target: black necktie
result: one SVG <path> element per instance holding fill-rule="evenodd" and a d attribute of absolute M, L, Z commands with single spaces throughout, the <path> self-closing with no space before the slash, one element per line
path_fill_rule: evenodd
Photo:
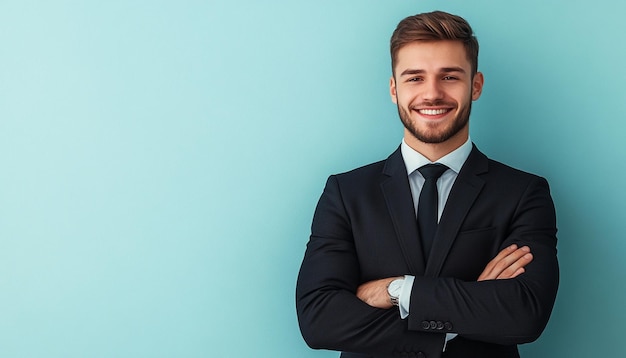
<path fill-rule="evenodd" d="M 428 164 L 417 169 L 425 179 L 419 198 L 417 216 L 418 222 L 418 226 L 426 260 L 428 259 L 438 224 L 438 203 L 437 180 L 449 168 L 441 164 Z"/>

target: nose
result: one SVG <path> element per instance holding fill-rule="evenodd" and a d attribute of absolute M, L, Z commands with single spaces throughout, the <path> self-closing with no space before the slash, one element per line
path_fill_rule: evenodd
<path fill-rule="evenodd" d="M 443 91 L 440 83 L 436 80 L 426 81 L 422 87 L 424 91 L 422 95 L 423 96 L 423 100 L 428 101 L 441 100 L 444 96 Z"/>

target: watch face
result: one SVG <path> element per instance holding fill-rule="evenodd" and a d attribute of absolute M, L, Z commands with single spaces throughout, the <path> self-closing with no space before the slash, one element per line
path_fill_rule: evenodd
<path fill-rule="evenodd" d="M 399 297 L 403 282 L 403 279 L 396 279 L 389 284 L 388 289 L 387 289 L 390 296 L 395 297 Z"/>

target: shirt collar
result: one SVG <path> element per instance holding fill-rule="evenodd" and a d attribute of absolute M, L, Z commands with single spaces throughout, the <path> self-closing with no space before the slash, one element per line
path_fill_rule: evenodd
<path fill-rule="evenodd" d="M 468 138 L 466 142 L 458 148 L 436 161 L 434 163 L 439 163 L 447 166 L 457 174 L 460 172 L 461 168 L 469 156 L 472 149 L 472 145 L 471 140 L 468 135 Z M 401 151 L 408 174 L 412 173 L 417 169 L 424 165 L 433 163 L 429 160 L 421 154 L 410 147 L 403 139 L 401 145 Z"/>

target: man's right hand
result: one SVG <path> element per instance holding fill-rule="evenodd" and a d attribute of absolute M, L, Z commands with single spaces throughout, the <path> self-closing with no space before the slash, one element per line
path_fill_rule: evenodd
<path fill-rule="evenodd" d="M 524 246 L 520 248 L 514 244 L 504 249 L 493 259 L 489 262 L 479 277 L 477 281 L 500 279 L 510 279 L 518 276 L 525 272 L 524 267 L 532 261 L 533 257 L 528 246 Z"/>

